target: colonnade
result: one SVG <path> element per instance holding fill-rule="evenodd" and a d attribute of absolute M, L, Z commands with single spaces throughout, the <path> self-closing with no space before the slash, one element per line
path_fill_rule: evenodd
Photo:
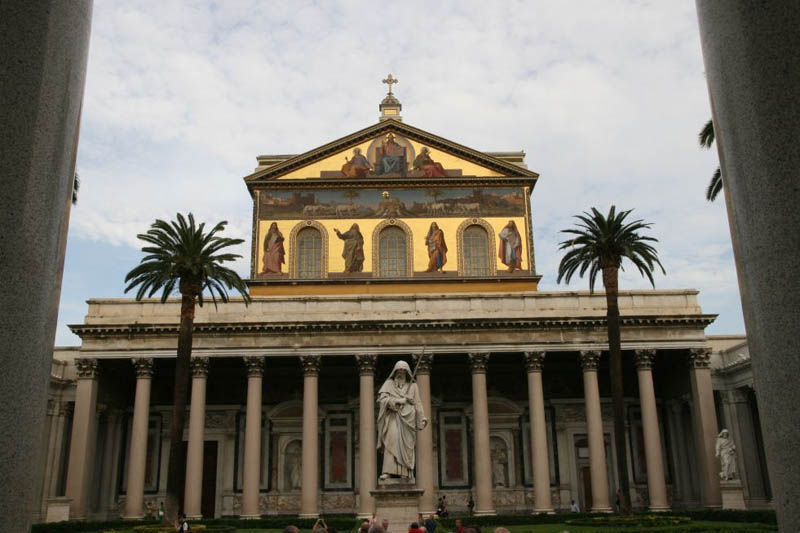
<path fill-rule="evenodd" d="M 72 498 L 71 517 L 85 518 L 90 471 L 91 441 L 97 392 L 97 360 L 77 359 L 78 383 L 67 482 L 67 496 Z M 696 444 L 699 451 L 703 504 L 708 507 L 719 507 L 721 503 L 714 448 L 717 427 L 709 364 L 710 349 L 693 349 L 690 354 L 689 380 L 692 388 Z M 490 352 L 469 352 L 468 357 L 472 384 L 473 432 L 473 466 L 476 515 L 494 514 L 491 465 L 490 430 L 486 377 Z M 259 499 L 261 460 L 262 381 L 265 368 L 264 356 L 244 357 L 247 380 L 241 517 L 256 518 L 260 516 Z M 636 350 L 635 357 L 640 396 L 650 509 L 656 511 L 669 510 L 657 409 L 652 376 L 655 349 Z M 527 374 L 530 420 L 530 448 L 534 485 L 534 513 L 553 512 L 550 485 L 550 460 L 547 446 L 542 371 L 547 352 L 542 351 L 523 352 Z M 611 511 L 608 473 L 597 371 L 601 352 L 596 350 L 580 351 L 589 452 L 593 512 Z M 322 356 L 300 356 L 303 375 L 302 471 L 300 517 L 319 516 L 318 377 Z M 359 378 L 359 516 L 371 516 L 376 507 L 371 491 L 376 488 L 375 372 L 377 354 L 355 355 Z M 129 457 L 124 518 L 143 518 L 143 493 L 153 359 L 133 359 L 137 379 Z M 209 363 L 206 357 L 196 357 L 191 362 L 192 390 L 189 423 L 184 508 L 187 518 L 200 517 L 205 410 L 205 394 Z M 436 511 L 432 423 L 417 436 L 417 485 L 422 491 L 419 510 L 425 514 Z M 422 355 L 417 368 L 416 380 L 425 412 L 431 414 L 430 376 L 432 355 Z"/>

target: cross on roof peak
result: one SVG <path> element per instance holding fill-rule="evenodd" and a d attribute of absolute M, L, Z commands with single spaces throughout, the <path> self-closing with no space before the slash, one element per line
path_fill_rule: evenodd
<path fill-rule="evenodd" d="M 392 85 L 400 82 L 395 77 L 394 79 L 391 73 L 390 73 L 387 78 L 382 80 L 382 83 L 386 84 L 389 86 L 389 90 L 388 94 L 393 94 L 392 91 Z"/>

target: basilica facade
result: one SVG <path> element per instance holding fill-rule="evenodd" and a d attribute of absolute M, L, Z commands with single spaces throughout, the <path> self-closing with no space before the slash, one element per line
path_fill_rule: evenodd
<path fill-rule="evenodd" d="M 399 359 L 410 363 L 429 424 L 417 434 L 415 479 L 421 512 L 432 512 L 443 495 L 452 513 L 464 509 L 472 498 L 476 514 L 567 511 L 574 501 L 585 510 L 610 511 L 615 504 L 617 464 L 628 461 L 633 507 L 660 510 L 681 507 L 769 507 L 769 483 L 760 449 L 760 429 L 746 357 L 729 362 L 724 354 L 747 347 L 743 338 L 709 338 L 704 330 L 716 317 L 699 308 L 696 290 L 645 290 L 620 292 L 628 456 L 617 457 L 613 446 L 604 293 L 538 291 L 531 200 L 539 175 L 526 167 L 524 152 L 480 152 L 402 122 L 400 103 L 391 91 L 380 105 L 380 120 L 372 126 L 299 155 L 258 156 L 258 167 L 244 181 L 254 205 L 248 306 L 241 300 L 198 308 L 195 325 L 190 410 L 185 431 L 183 511 L 190 517 L 345 514 L 373 515 L 380 457 L 376 444 L 376 390 Z M 90 299 L 84 323 L 69 326 L 81 339 L 80 347 L 55 351 L 39 504 L 36 519 L 143 517 L 164 501 L 180 301 Z M 738 477 L 722 481 L 715 443 L 723 422 L 730 427 L 738 447 Z"/>

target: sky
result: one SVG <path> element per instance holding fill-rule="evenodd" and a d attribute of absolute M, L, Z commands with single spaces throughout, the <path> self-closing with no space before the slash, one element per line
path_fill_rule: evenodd
<path fill-rule="evenodd" d="M 390 72 L 399 80 L 393 91 L 403 105 L 404 122 L 480 151 L 525 150 L 527 166 L 541 175 L 532 197 L 535 250 L 541 290 L 587 290 L 586 279 L 575 279 L 567 286 L 555 283 L 562 230 L 574 226 L 573 216 L 591 208 L 635 209 L 631 216 L 649 221 L 666 274 L 655 276 L 656 289 L 698 289 L 702 311 L 719 315 L 708 334 L 743 334 L 744 329 L 724 200 L 708 203 L 703 192 L 718 163 L 716 151 L 700 150 L 696 136 L 710 115 L 694 1 L 482 1 L 396 2 L 126 1 L 95 1 L 77 166 L 81 181 L 79 203 L 72 209 L 56 345 L 76 345 L 81 342 L 66 326 L 83 321 L 89 297 L 124 297 L 124 276 L 142 257 L 137 237 L 155 220 L 191 211 L 199 220 L 229 222 L 225 235 L 246 239 L 238 251 L 245 257 L 233 266 L 243 277 L 248 276 L 252 204 L 242 178 L 254 170 L 257 154 L 299 154 L 375 123 L 386 86 L 380 82 Z M 632 266 L 620 276 L 621 290 L 650 287 Z"/>

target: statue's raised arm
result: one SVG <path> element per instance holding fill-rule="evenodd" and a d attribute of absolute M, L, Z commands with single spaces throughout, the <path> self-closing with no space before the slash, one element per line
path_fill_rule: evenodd
<path fill-rule="evenodd" d="M 425 428 L 428 422 L 419 395 L 417 384 L 413 382 L 410 367 L 405 361 L 398 361 L 389 376 L 380 388 L 377 401 L 379 408 L 377 423 L 378 439 L 378 449 L 383 449 L 383 461 L 381 479 L 386 479 L 390 477 L 414 478 L 416 432 Z"/>

